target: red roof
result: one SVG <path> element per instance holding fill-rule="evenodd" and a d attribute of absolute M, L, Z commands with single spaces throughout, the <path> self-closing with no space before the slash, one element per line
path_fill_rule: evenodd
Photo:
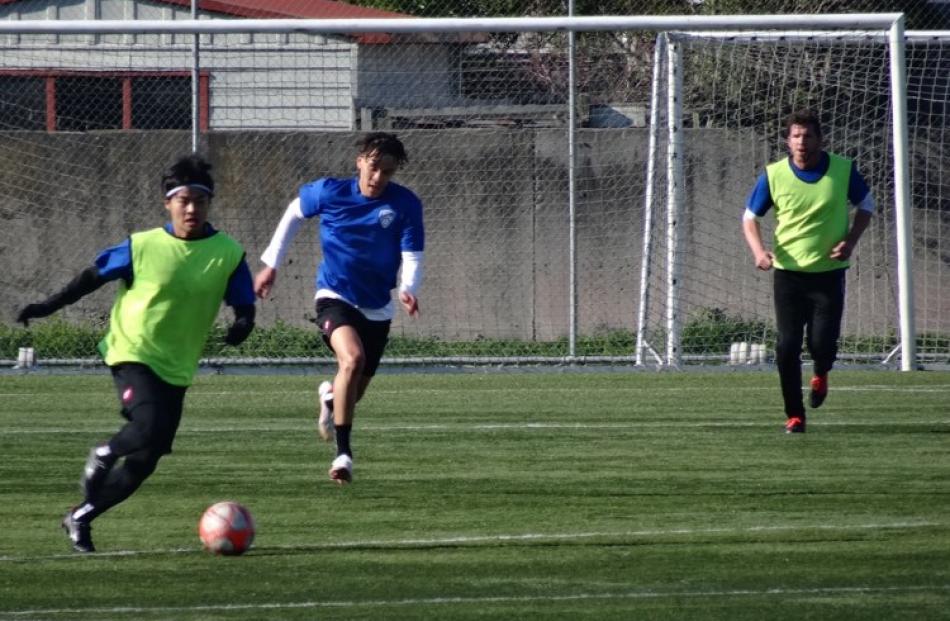
<path fill-rule="evenodd" d="M 405 18 L 410 16 L 406 14 L 366 7 L 358 6 L 333 0 L 199 0 L 198 6 L 200 10 L 247 18 L 320 18 L 325 19 L 348 18 Z M 157 0 L 158 2 L 186 7 L 191 7 L 191 0 Z"/>
<path fill-rule="evenodd" d="M 414 16 L 402 13 L 367 7 L 358 6 L 335 0 L 198 0 L 198 8 L 202 11 L 240 18 L 253 19 L 389 19 L 409 18 Z M 485 33 L 464 33 L 446 34 L 421 33 L 413 35 L 402 35 L 399 40 L 411 40 L 415 42 L 438 43 L 452 42 L 461 43 L 472 43 L 485 41 L 486 37 Z M 354 32 L 348 34 L 362 44 L 383 44 L 390 43 L 395 39 L 392 35 L 385 33 L 364 33 Z M 190 8 L 192 0 L 150 0 L 158 3 L 173 5 L 184 8 Z M 24 0 L 0 0 L 0 5 L 14 4 Z"/>
<path fill-rule="evenodd" d="M 256 19 L 281 18 L 332 19 L 363 18 L 406 18 L 410 15 L 378 9 L 358 6 L 333 0 L 198 0 L 198 9 L 209 12 L 219 13 L 236 17 Z M 391 42 L 391 36 L 384 33 L 352 33 L 359 43 L 366 44 L 382 44 Z M 190 8 L 192 0 L 155 0 L 162 3 L 176 5 Z"/>
<path fill-rule="evenodd" d="M 235 17 L 257 19 L 297 18 L 316 19 L 382 18 L 407 18 L 412 16 L 406 14 L 366 7 L 358 6 L 334 0 L 198 0 L 198 10 Z M 351 33 L 360 43 L 369 44 L 389 43 L 392 39 L 390 35 L 383 33 Z M 159 3 L 191 8 L 191 0 L 153 0 Z M 0 0 L 0 5 L 13 4 L 22 0 Z"/>

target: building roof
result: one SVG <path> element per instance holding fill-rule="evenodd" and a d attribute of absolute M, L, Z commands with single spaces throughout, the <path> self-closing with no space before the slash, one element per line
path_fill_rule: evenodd
<path fill-rule="evenodd" d="M 198 0 L 198 11 L 219 14 L 223 16 L 250 19 L 327 19 L 408 18 L 412 15 L 368 7 L 363 7 L 334 0 Z M 392 42 L 394 38 L 387 33 L 355 33 L 350 34 L 361 44 L 383 44 Z M 186 8 L 191 8 L 191 0 L 145 0 L 152 2 Z M 0 5 L 12 5 L 26 0 L 0 0 Z M 432 41 L 433 37 L 422 36 L 414 39 Z"/>
<path fill-rule="evenodd" d="M 334 0 L 199 0 L 198 8 L 203 11 L 242 18 L 257 19 L 299 18 L 304 19 L 402 19 L 415 17 L 408 14 L 369 7 L 365 7 Z M 360 44 L 387 44 L 397 40 L 421 43 L 479 43 L 488 39 L 485 33 L 421 33 L 395 36 L 385 33 L 351 33 Z M 191 7 L 191 0 L 150 0 L 155 2 L 185 7 Z"/>
<path fill-rule="evenodd" d="M 335 0 L 198 0 L 198 11 L 230 17 L 248 19 L 403 19 L 415 17 L 408 14 L 369 7 L 364 7 Z M 411 41 L 417 43 L 478 43 L 487 40 L 487 33 L 423 33 L 395 35 L 384 33 L 364 33 L 354 32 L 349 34 L 360 44 L 387 44 L 396 41 Z M 191 8 L 191 0 L 141 0 L 145 2 L 151 2 L 185 8 Z M 10 5 L 29 0 L 0 0 L 0 5 Z M 58 0 L 47 0 L 52 4 Z"/>
<path fill-rule="evenodd" d="M 199 0 L 198 6 L 199 10 L 224 14 L 236 17 L 265 19 L 270 18 L 308 18 L 313 19 L 372 18 L 405 18 L 410 16 L 402 13 L 367 7 L 363 7 L 334 0 Z M 187 7 L 191 7 L 191 0 L 153 0 L 161 3 Z"/>
<path fill-rule="evenodd" d="M 198 0 L 198 10 L 242 18 L 259 19 L 299 18 L 316 19 L 377 18 L 406 18 L 411 16 L 405 14 L 368 7 L 363 7 L 334 0 Z M 392 42 L 392 36 L 385 33 L 351 33 L 360 44 L 383 44 Z M 191 7 L 191 0 L 153 0 L 160 3 Z"/>
<path fill-rule="evenodd" d="M 311 19 L 360 18 L 404 18 L 412 16 L 406 14 L 368 7 L 363 7 L 334 0 L 199 0 L 198 6 L 199 10 L 236 17 L 265 19 L 270 18 L 307 18 Z M 190 9 L 191 0 L 150 0 L 157 3 L 173 5 Z M 29 0 L 0 0 L 0 5 L 10 5 Z"/>

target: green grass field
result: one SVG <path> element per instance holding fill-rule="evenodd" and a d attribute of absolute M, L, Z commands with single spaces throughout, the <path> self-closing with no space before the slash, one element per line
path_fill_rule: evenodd
<path fill-rule="evenodd" d="M 340 489 L 326 478 L 331 448 L 318 440 L 313 422 L 316 379 L 299 376 L 201 376 L 190 392 L 175 449 L 136 495 L 94 523 L 95 555 L 72 554 L 58 524 L 65 509 L 78 501 L 78 478 L 90 445 L 111 435 L 120 424 L 110 378 L 105 375 L 3 375 L 0 385 L 0 619 L 598 619 L 950 619 L 950 373 L 927 372 L 835 371 L 827 403 L 810 417 L 807 435 L 785 435 L 775 372 L 665 373 L 497 373 L 380 375 L 360 406 L 354 440 L 357 466 L 353 485 Z M 256 546 L 242 558 L 214 557 L 199 549 L 196 522 L 206 506 L 222 498 L 240 500 L 258 521 Z"/>

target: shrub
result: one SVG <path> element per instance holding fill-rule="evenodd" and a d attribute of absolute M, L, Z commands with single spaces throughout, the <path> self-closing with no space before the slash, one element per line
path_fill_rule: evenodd
<path fill-rule="evenodd" d="M 774 342 L 774 330 L 763 321 L 745 319 L 738 315 L 731 315 L 722 309 L 702 307 L 684 325 L 681 336 L 681 345 L 683 354 L 707 354 L 728 355 L 732 342 Z"/>

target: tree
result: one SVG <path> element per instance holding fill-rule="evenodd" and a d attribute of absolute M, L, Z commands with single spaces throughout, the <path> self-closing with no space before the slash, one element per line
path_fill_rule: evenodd
<path fill-rule="evenodd" d="M 906 15 L 906 28 L 911 29 L 950 29 L 950 5 L 926 0 L 575 0 L 575 15 L 667 15 L 786 14 L 790 13 L 803 14 L 902 12 Z M 420 17 L 558 16 L 567 14 L 567 0 L 353 0 L 354 4 L 390 10 Z"/>

